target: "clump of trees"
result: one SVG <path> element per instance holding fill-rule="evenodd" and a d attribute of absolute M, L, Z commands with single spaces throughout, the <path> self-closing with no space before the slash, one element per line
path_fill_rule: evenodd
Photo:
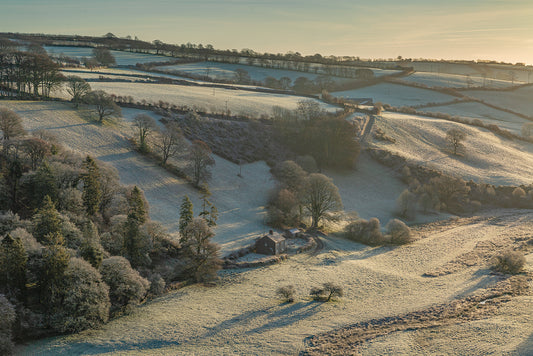
<path fill-rule="evenodd" d="M 285 161 L 273 168 L 272 172 L 279 182 L 278 187 L 272 192 L 267 206 L 268 212 L 268 223 L 274 226 L 281 227 L 295 226 L 301 223 L 305 217 L 311 218 L 311 228 L 318 228 L 323 221 L 334 218 L 334 213 L 342 209 L 342 201 L 338 189 L 330 178 L 322 174 L 316 173 L 309 174 L 293 161 Z"/>
<path fill-rule="evenodd" d="M 348 169 L 353 168 L 360 152 L 360 145 L 356 139 L 357 127 L 345 119 L 344 114 L 335 115 L 329 114 L 322 110 L 316 101 L 300 101 L 296 110 L 288 110 L 281 108 L 274 108 L 273 115 L 274 124 L 285 144 L 298 154 L 303 155 L 311 155 L 315 160 L 319 168 L 337 168 Z"/>
<path fill-rule="evenodd" d="M 20 119 L 16 114 L 2 109 L 3 117 L 16 124 L 5 126 L 4 148 L 0 153 L 0 293 L 0 309 L 3 317 L 0 323 L 0 353 L 5 354 L 11 349 L 11 337 L 17 339 L 77 331 L 97 327 L 117 315 L 127 312 L 150 296 L 163 293 L 166 285 L 178 281 L 212 281 L 221 265 L 218 255 L 218 246 L 212 242 L 213 233 L 211 227 L 216 224 L 217 210 L 205 195 L 201 218 L 192 217 L 180 236 L 167 233 L 161 226 L 150 220 L 148 205 L 140 188 L 121 186 L 115 169 L 93 158 L 72 152 L 55 142 L 49 142 L 44 135 L 39 138 L 49 149 L 36 150 L 34 145 L 36 137 L 29 137 L 21 130 L 10 131 L 10 127 L 20 127 Z"/>
<path fill-rule="evenodd" d="M 92 91 L 85 95 L 85 101 L 90 105 L 94 106 L 96 112 L 98 116 L 98 120 L 101 124 L 105 118 L 114 117 L 118 117 L 121 115 L 121 111 L 120 107 L 116 104 L 111 96 L 104 91 L 100 90 L 95 90 L 97 91 Z"/>

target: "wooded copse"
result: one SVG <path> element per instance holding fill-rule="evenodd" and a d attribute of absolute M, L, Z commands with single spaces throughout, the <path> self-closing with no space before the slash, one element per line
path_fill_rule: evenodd
<path fill-rule="evenodd" d="M 4 147 L 0 155 L 0 293 L 6 296 L 5 300 L 0 298 L 0 309 L 13 310 L 17 319 L 7 318 L 0 350 L 7 353 L 11 347 L 10 334 L 19 339 L 38 337 L 58 333 L 72 332 L 99 326 L 110 318 L 126 312 L 149 297 L 163 293 L 166 285 L 180 281 L 210 281 L 220 267 L 217 246 L 209 241 L 213 234 L 209 227 L 216 221 L 216 208 L 187 224 L 184 234 L 169 234 L 157 223 L 150 220 L 148 204 L 141 190 L 136 187 L 122 186 L 119 182 L 118 172 L 112 167 L 89 156 L 83 156 L 63 147 L 49 135 L 36 132 L 37 137 L 29 136 L 22 129 L 12 131 L 8 137 L 3 139 Z M 21 119 L 17 114 L 6 109 L 1 109 L 0 122 L 16 122 L 22 128 Z M 181 216 L 176 208 L 176 221 Z"/>

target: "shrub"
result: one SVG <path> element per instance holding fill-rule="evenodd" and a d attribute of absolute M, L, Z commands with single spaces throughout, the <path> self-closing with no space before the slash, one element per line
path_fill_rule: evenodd
<path fill-rule="evenodd" d="M 328 302 L 332 299 L 336 297 L 343 297 L 343 290 L 342 286 L 335 284 L 332 282 L 327 282 L 322 285 L 322 288 L 318 287 L 313 287 L 310 291 L 310 296 L 315 300 Z"/>
<path fill-rule="evenodd" d="M 412 241 L 411 232 L 410 228 L 406 224 L 400 220 L 396 219 L 393 219 L 386 225 L 386 229 L 391 243 L 400 245 L 402 244 L 406 244 Z"/>
<path fill-rule="evenodd" d="M 507 251 L 495 257 L 492 268 L 500 272 L 508 274 L 515 274 L 519 273 L 522 269 L 525 263 L 525 258 L 522 252 L 516 251 Z"/>
<path fill-rule="evenodd" d="M 380 245 L 386 242 L 384 237 L 381 232 L 380 223 L 377 218 L 372 218 L 369 220 L 359 219 L 351 223 L 345 227 L 345 237 L 352 240 L 362 243 L 370 245 Z"/>
<path fill-rule="evenodd" d="M 145 278 L 141 277 L 139 273 L 132 268 L 128 260 L 122 257 L 114 256 L 103 260 L 101 270 L 103 279 L 110 288 L 110 297 L 112 314 L 117 314 L 123 312 L 127 312 L 140 303 L 145 297 L 150 284 Z"/>
<path fill-rule="evenodd" d="M 294 302 L 294 298 L 296 291 L 293 285 L 286 285 L 288 286 L 279 287 L 276 292 L 277 295 L 282 298 L 285 302 L 290 303 Z"/>

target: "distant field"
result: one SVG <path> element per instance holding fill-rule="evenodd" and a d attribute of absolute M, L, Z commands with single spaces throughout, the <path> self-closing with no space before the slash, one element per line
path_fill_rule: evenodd
<path fill-rule="evenodd" d="M 491 104 L 504 108 L 512 110 L 531 117 L 533 116 L 533 85 L 529 85 L 513 91 L 504 91 L 500 92 L 496 91 L 484 91 L 468 90 L 463 92 L 465 95 L 481 99 Z"/>
<path fill-rule="evenodd" d="M 155 67 L 156 69 L 170 72 L 177 71 L 186 73 L 197 76 L 208 76 L 215 79 L 234 80 L 236 69 L 242 69 L 248 72 L 252 80 L 257 81 L 262 81 L 269 76 L 278 79 L 285 77 L 290 78 L 292 82 L 299 77 L 304 77 L 313 80 L 319 75 L 310 73 L 288 70 L 265 68 L 240 64 L 235 64 L 212 62 L 198 62 L 196 63 L 192 63 L 168 66 Z M 346 81 L 346 79 L 335 77 L 331 77 L 334 81 L 341 82 Z"/>
<path fill-rule="evenodd" d="M 162 84 L 156 84 L 112 82 L 91 82 L 91 87 L 95 90 L 103 90 L 109 93 L 124 96 L 131 96 L 137 101 L 146 100 L 150 102 L 157 102 L 161 100 L 176 105 L 186 105 L 192 108 L 197 108 L 220 113 L 225 112 L 226 105 L 232 114 L 249 115 L 258 117 L 262 114 L 271 115 L 273 106 L 281 106 L 290 109 L 295 109 L 300 100 L 315 100 L 304 97 L 238 90 L 203 87 Z M 330 111 L 335 111 L 339 108 L 320 102 L 323 108 Z M 68 94 L 59 92 L 57 95 L 68 98 Z"/>
<path fill-rule="evenodd" d="M 475 102 L 464 102 L 466 103 L 461 103 L 449 105 L 424 108 L 422 111 L 446 113 L 455 116 L 465 117 L 471 119 L 479 119 L 486 124 L 494 124 L 500 127 L 500 128 L 508 130 L 516 134 L 520 134 L 523 124 L 532 122 L 513 114 L 508 113 L 504 111 L 497 110 L 482 104 Z"/>
<path fill-rule="evenodd" d="M 353 98 L 373 98 L 374 102 L 379 102 L 399 107 L 406 106 L 421 105 L 431 103 L 447 102 L 454 99 L 454 97 L 434 91 L 395 84 L 385 83 L 379 84 L 354 90 L 336 92 L 330 93 L 336 97 Z"/>
<path fill-rule="evenodd" d="M 505 88 L 513 85 L 511 81 L 488 78 L 485 79 L 478 74 L 474 76 L 473 75 L 469 76 L 464 75 L 440 73 L 422 72 L 416 72 L 406 77 L 402 77 L 401 80 L 425 85 L 429 87 L 444 87 L 457 88 L 478 87 L 483 86 L 491 88 Z M 517 85 L 516 81 L 514 85 Z"/>
<path fill-rule="evenodd" d="M 411 115 L 392 113 L 383 113 L 382 117 L 377 117 L 375 125 L 383 129 L 387 134 L 397 141 L 393 144 L 374 140 L 374 145 L 396 153 L 413 162 L 432 167 L 460 178 L 498 185 L 510 185 L 531 184 L 533 180 L 533 144 L 504 139 L 486 130 L 462 124 L 442 120 Z M 466 153 L 464 157 L 456 157 L 442 151 L 447 147 L 445 141 L 446 131 L 452 128 L 458 128 L 467 134 L 464 143 L 466 147 Z"/>
<path fill-rule="evenodd" d="M 138 63 L 159 62 L 172 60 L 172 57 L 161 56 L 149 54 L 138 53 L 110 50 L 116 60 L 116 65 L 121 66 L 134 65 Z M 93 48 L 88 47 L 48 46 L 43 46 L 51 56 L 58 56 L 62 54 L 69 57 L 80 59 L 86 57 L 93 57 Z"/>

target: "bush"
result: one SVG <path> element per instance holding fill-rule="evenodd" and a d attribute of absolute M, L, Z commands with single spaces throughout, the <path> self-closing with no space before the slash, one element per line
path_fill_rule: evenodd
<path fill-rule="evenodd" d="M 372 218 L 369 220 L 359 219 L 351 223 L 345 227 L 345 237 L 352 240 L 365 244 L 374 246 L 383 244 L 386 242 L 385 238 L 381 232 L 380 223 L 377 218 Z"/>
<path fill-rule="evenodd" d="M 497 271 L 508 274 L 516 274 L 521 271 L 525 264 L 525 258 L 522 252 L 516 251 L 507 251 L 497 256 L 493 262 L 492 268 Z"/>
<path fill-rule="evenodd" d="M 288 286 L 279 287 L 276 292 L 277 295 L 282 298 L 285 302 L 290 303 L 294 302 L 294 297 L 296 293 L 294 286 L 290 285 L 286 285 Z"/>
<path fill-rule="evenodd" d="M 335 284 L 332 282 L 327 282 L 322 285 L 322 288 L 318 287 L 313 287 L 310 291 L 310 296 L 315 300 L 328 302 L 332 299 L 336 297 L 343 297 L 343 290 L 342 286 Z"/>
<path fill-rule="evenodd" d="M 150 283 L 135 270 L 131 266 L 128 260 L 122 257 L 114 256 L 103 260 L 101 270 L 103 279 L 108 285 L 110 289 L 111 312 L 116 315 L 123 312 L 127 312 L 140 303 L 145 297 L 149 287 Z"/>
<path fill-rule="evenodd" d="M 386 226 L 387 234 L 389 235 L 389 239 L 390 243 L 399 245 L 406 244 L 412 241 L 411 232 L 410 228 L 406 224 L 400 220 L 396 219 L 392 219 Z"/>

